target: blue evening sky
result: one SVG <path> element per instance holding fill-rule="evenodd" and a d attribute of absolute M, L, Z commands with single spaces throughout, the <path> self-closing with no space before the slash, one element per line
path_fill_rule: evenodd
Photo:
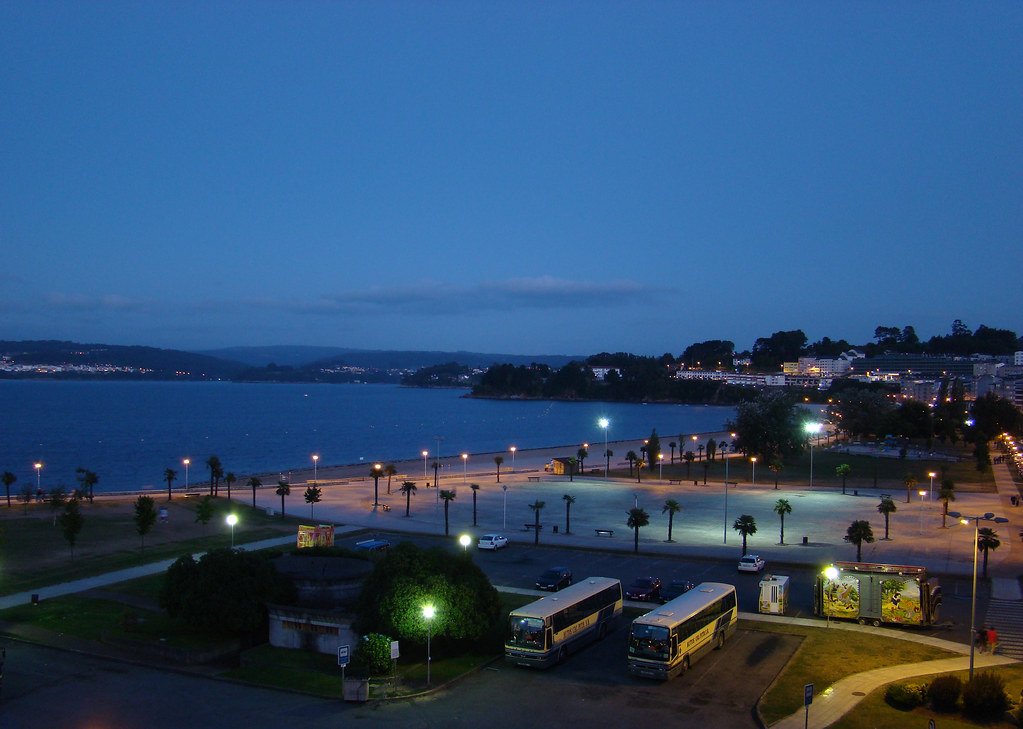
<path fill-rule="evenodd" d="M 777 330 L 803 328 L 812 342 L 823 336 L 869 342 L 876 326 L 915 326 L 921 338 L 948 333 L 953 319 L 1023 332 L 1023 2 L 60 2 L 3 0 L 0 11 L 0 339 L 61 339 L 185 348 L 277 344 L 549 354 L 618 351 L 660 355 L 706 339 L 732 339 L 741 350 Z"/>

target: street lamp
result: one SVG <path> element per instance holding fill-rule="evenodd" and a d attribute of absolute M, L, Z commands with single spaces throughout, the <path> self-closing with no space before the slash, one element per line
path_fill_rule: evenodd
<path fill-rule="evenodd" d="M 471 538 L 468 534 L 464 534 L 459 537 L 459 542 L 463 547 L 464 553 L 467 553 L 467 549 L 471 542 Z"/>
<path fill-rule="evenodd" d="M 431 664 L 432 660 L 431 651 L 431 622 L 436 613 L 435 608 L 431 605 L 427 605 L 422 608 L 422 615 L 426 622 L 428 631 L 427 662 L 427 687 L 431 682 Z"/>
<path fill-rule="evenodd" d="M 423 450 L 422 454 L 424 462 L 424 478 L 427 482 L 427 487 L 429 484 L 428 470 L 427 463 L 427 459 L 429 454 L 427 450 Z"/>
<path fill-rule="evenodd" d="M 374 503 L 373 505 L 375 511 L 379 505 L 378 498 L 378 484 L 382 471 L 382 465 L 379 463 L 374 463 L 372 474 L 374 481 Z"/>
<path fill-rule="evenodd" d="M 968 525 L 970 520 L 974 521 L 975 527 L 973 538 L 973 564 L 972 587 L 970 640 L 971 646 L 970 650 L 969 677 L 972 681 L 974 673 L 975 629 L 976 597 L 979 530 L 979 521 L 983 520 L 998 523 L 1006 523 L 1009 519 L 1002 517 L 996 517 L 991 511 L 981 515 L 970 516 L 957 512 L 949 512 L 949 516 L 960 520 L 963 524 Z"/>
<path fill-rule="evenodd" d="M 608 453 L 608 430 L 610 423 L 609 419 L 603 417 L 598 420 L 598 426 L 602 428 L 604 432 L 605 448 L 604 452 L 605 460 L 605 479 L 609 478 L 608 477 L 609 458 Z"/>
<path fill-rule="evenodd" d="M 919 533 L 923 534 L 922 533 L 923 523 L 923 510 L 924 498 L 927 494 L 926 490 L 920 489 L 918 493 L 920 497 L 920 518 Z"/>
<path fill-rule="evenodd" d="M 41 488 L 41 470 L 43 466 L 43 462 L 35 462 L 34 467 L 36 471 L 37 477 L 37 495 Z"/>
<path fill-rule="evenodd" d="M 465 484 L 467 480 L 467 465 L 468 453 L 462 453 L 461 457 L 463 461 L 463 484 Z"/>
<path fill-rule="evenodd" d="M 692 435 L 691 440 L 692 438 L 693 444 L 693 450 L 695 453 L 696 449 L 696 446 L 698 438 L 697 435 Z"/>
<path fill-rule="evenodd" d="M 314 468 L 314 480 L 313 478 L 314 484 L 317 480 L 317 463 L 319 459 L 319 455 L 314 453 L 311 457 L 313 462 Z"/>
<path fill-rule="evenodd" d="M 503 496 L 503 529 L 506 529 L 507 499 L 507 492 L 508 488 L 507 484 L 502 484 Z"/>
<path fill-rule="evenodd" d="M 663 453 L 658 453 L 657 455 L 659 463 L 659 480 L 663 481 Z"/>
<path fill-rule="evenodd" d="M 820 423 L 814 422 L 809 422 L 804 424 L 804 431 L 809 435 L 810 453 L 809 487 L 813 488 L 813 436 L 819 434 L 822 427 Z"/>
<path fill-rule="evenodd" d="M 234 548 L 234 535 L 235 527 L 238 522 L 238 517 L 233 513 L 226 516 L 226 522 L 231 528 L 231 545 L 232 551 Z"/>
<path fill-rule="evenodd" d="M 189 471 L 190 459 L 188 458 L 183 459 L 183 464 L 185 467 L 185 488 L 187 492 L 189 482 L 189 474 L 188 476 Z"/>
<path fill-rule="evenodd" d="M 755 467 L 757 460 L 756 456 L 750 458 L 752 465 L 752 477 L 751 481 L 752 481 L 751 485 L 755 487 Z"/>
<path fill-rule="evenodd" d="M 514 445 L 509 448 L 512 456 L 512 465 L 511 472 L 514 473 L 515 471 L 515 456 L 517 449 Z"/>
<path fill-rule="evenodd" d="M 933 499 L 933 487 L 934 479 L 938 473 L 932 471 L 928 473 L 930 479 L 929 496 L 930 499 Z"/>

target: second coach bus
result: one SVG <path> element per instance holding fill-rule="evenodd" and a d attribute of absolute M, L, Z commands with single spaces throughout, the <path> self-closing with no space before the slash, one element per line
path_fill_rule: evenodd
<path fill-rule="evenodd" d="M 683 673 L 700 657 L 709 650 L 722 647 L 729 636 L 735 631 L 737 622 L 737 606 L 735 588 L 731 584 L 704 583 L 633 621 L 628 639 L 628 663 L 630 673 L 648 678 L 668 679 Z"/>
<path fill-rule="evenodd" d="M 545 596 L 514 611 L 509 616 L 510 632 L 505 645 L 506 659 L 516 665 L 543 668 L 563 661 L 569 653 L 589 641 L 603 638 L 622 614 L 623 602 L 621 583 L 616 579 L 600 577 L 589 577 L 549 596 Z"/>

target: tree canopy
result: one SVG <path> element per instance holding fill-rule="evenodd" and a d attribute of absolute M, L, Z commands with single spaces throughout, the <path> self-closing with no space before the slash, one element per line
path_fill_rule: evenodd
<path fill-rule="evenodd" d="M 806 441 L 803 426 L 805 418 L 796 406 L 795 397 L 783 392 L 773 391 L 764 393 L 753 400 L 742 403 L 737 407 L 735 420 L 727 424 L 728 429 L 736 433 L 736 447 L 748 455 L 762 458 L 767 464 L 775 460 L 786 460 L 802 452 Z"/>

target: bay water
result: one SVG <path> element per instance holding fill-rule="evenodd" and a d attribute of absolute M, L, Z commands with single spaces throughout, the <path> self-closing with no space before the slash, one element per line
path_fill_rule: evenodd
<path fill-rule="evenodd" d="M 445 458 L 462 453 L 491 453 L 569 445 L 568 456 L 585 441 L 591 443 L 590 454 L 599 459 L 605 435 L 597 420 L 609 418 L 608 441 L 643 439 L 655 428 L 665 446 L 680 435 L 721 431 L 735 412 L 733 407 L 656 404 L 469 399 L 465 390 L 405 388 L 394 385 L 249 384 L 220 382 L 165 382 L 0 380 L 0 471 L 11 471 L 18 479 L 11 493 L 37 481 L 35 462 L 43 463 L 38 475 L 43 490 L 62 485 L 70 490 L 77 485 L 75 468 L 85 468 L 98 474 L 97 492 L 165 488 L 164 469 L 177 470 L 176 489 L 185 485 L 184 457 L 190 458 L 190 484 L 208 479 L 205 459 L 216 453 L 226 470 L 236 473 L 239 488 L 251 474 L 282 474 L 312 467 L 311 454 L 319 454 L 318 467 L 421 459 L 422 450 Z"/>

